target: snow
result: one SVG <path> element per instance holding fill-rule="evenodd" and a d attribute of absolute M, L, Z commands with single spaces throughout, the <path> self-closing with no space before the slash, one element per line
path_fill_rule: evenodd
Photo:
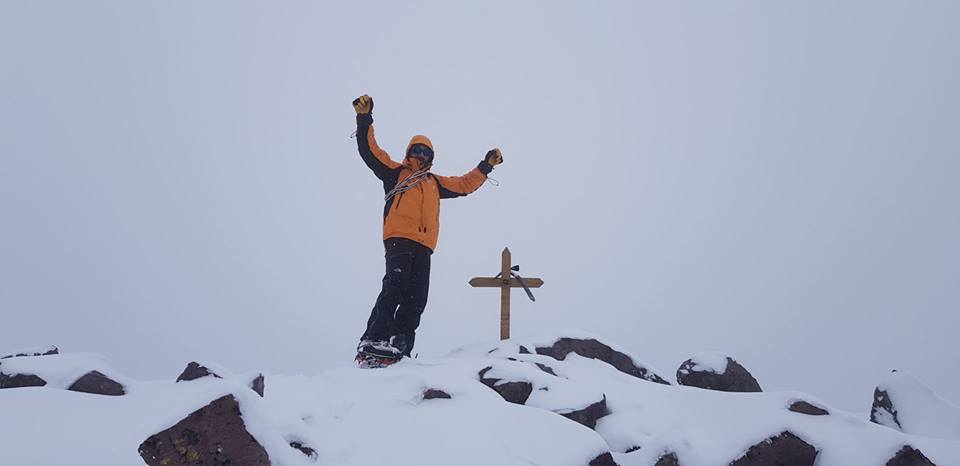
<path fill-rule="evenodd" d="M 890 398 L 897 413 L 898 427 L 891 413 L 884 410 L 878 412 L 878 421 L 883 425 L 908 433 L 952 440 L 960 440 L 960 407 L 957 406 L 942 398 L 912 375 L 902 371 L 893 371 L 877 386 Z"/>
<path fill-rule="evenodd" d="M 727 369 L 728 360 L 726 355 L 718 352 L 701 352 L 690 358 L 693 364 L 690 369 L 696 372 L 709 372 L 719 374 L 724 374 Z"/>
<path fill-rule="evenodd" d="M 367 370 L 346 367 L 328 370 L 316 375 L 266 375 L 265 399 L 247 387 L 255 372 L 236 375 L 212 362 L 199 362 L 223 377 L 174 383 L 175 373 L 166 381 L 136 381 L 119 375 L 100 356 L 70 354 L 0 360 L 0 371 L 33 373 L 53 381 L 49 386 L 0 390 L 0 409 L 6 422 L 0 423 L 0 463 L 22 466 L 61 464 L 95 464 L 105 466 L 142 464 L 136 449 L 149 436 L 167 428 L 213 400 L 230 393 L 238 400 L 247 429 L 266 449 L 274 465 L 503 465 L 584 466 L 596 456 L 611 450 L 620 466 L 651 466 L 664 453 L 675 452 L 683 466 L 726 464 L 742 455 L 752 445 L 788 430 L 820 450 L 817 466 L 833 466 L 885 464 L 903 445 L 913 445 L 938 465 L 960 464 L 960 441 L 904 433 L 833 408 L 810 395 L 797 392 L 731 393 L 652 383 L 624 373 L 603 362 L 570 353 L 562 362 L 539 354 L 519 354 L 521 344 L 532 351 L 563 336 L 604 339 L 576 332 L 539 339 L 492 342 L 457 349 L 444 356 L 403 361 L 387 369 Z M 919 389 L 914 382 L 899 375 L 883 383 L 893 396 L 904 401 L 905 426 L 930 433 L 945 434 L 935 413 L 913 409 L 934 400 L 945 401 Z M 65 391 L 72 378 L 96 369 L 126 385 L 129 394 L 115 397 Z M 534 388 L 525 406 L 508 403 L 479 380 L 478 372 L 490 366 L 485 378 L 529 382 Z M 611 414 L 599 419 L 595 431 L 556 414 L 585 407 L 605 397 Z M 797 399 L 829 409 L 829 416 L 810 416 L 786 410 Z M 312 459 L 287 445 L 296 440 L 317 451 Z M 422 399 L 426 389 L 444 390 L 452 399 Z M 549 366 L 558 376 L 543 372 L 537 364 Z"/>

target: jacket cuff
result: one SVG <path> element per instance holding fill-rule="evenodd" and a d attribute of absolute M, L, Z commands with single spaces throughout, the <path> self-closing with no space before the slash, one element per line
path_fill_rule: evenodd
<path fill-rule="evenodd" d="M 487 175 L 493 170 L 493 166 L 489 164 L 486 160 L 484 160 L 479 163 L 477 167 L 484 175 Z"/>
<path fill-rule="evenodd" d="M 373 122 L 373 118 L 371 113 L 367 113 L 365 114 L 357 114 L 356 116 L 357 126 L 370 126 Z"/>

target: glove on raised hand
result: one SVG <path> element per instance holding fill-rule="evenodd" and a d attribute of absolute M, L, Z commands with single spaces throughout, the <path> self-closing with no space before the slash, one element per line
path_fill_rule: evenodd
<path fill-rule="evenodd" d="M 484 160 L 492 167 L 501 164 L 503 160 L 502 154 L 499 148 L 494 148 L 487 152 Z"/>
<path fill-rule="evenodd" d="M 371 114 L 373 107 L 373 102 L 372 98 L 368 95 L 364 94 L 353 101 L 352 104 L 357 114 Z"/>

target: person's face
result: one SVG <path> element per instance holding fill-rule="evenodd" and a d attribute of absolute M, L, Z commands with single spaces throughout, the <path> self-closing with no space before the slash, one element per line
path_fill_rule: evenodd
<path fill-rule="evenodd" d="M 416 161 L 421 168 L 427 166 L 432 161 L 433 151 L 428 146 L 421 144 L 414 144 L 406 156 Z"/>

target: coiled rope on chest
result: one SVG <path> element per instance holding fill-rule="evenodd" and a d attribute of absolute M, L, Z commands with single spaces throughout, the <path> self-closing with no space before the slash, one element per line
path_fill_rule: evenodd
<path fill-rule="evenodd" d="M 397 194 L 402 193 L 411 189 L 428 177 L 430 174 L 427 169 L 423 169 L 412 174 L 400 182 L 392 189 L 385 194 L 385 201 L 388 201 Z"/>

